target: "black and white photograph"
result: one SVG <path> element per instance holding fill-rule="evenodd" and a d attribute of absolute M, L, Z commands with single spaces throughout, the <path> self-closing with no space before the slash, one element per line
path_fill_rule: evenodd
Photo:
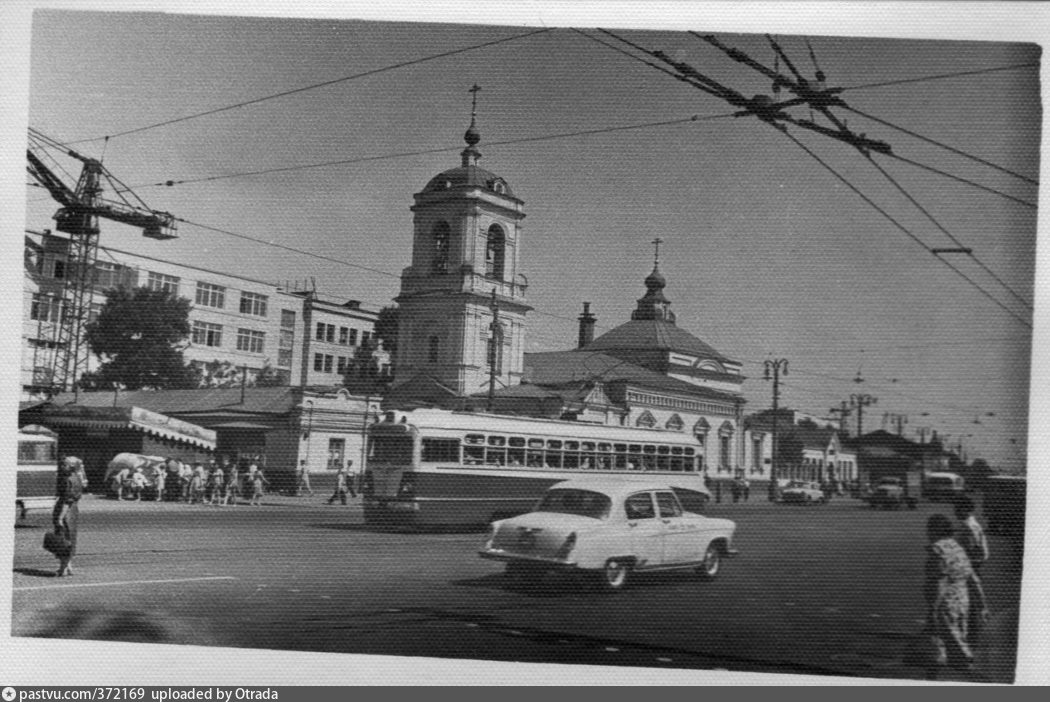
<path fill-rule="evenodd" d="M 16 97 L 4 110 L 5 343 L 6 471 L 0 490 L 16 517 L 0 546 L 10 570 L 3 685 L 53 682 L 38 664 L 61 650 L 83 683 L 104 671 L 127 684 L 351 685 L 364 684 L 1020 684 L 1044 679 L 1037 640 L 1045 549 L 1041 434 L 1037 247 L 1046 10 L 1031 3 L 753 3 L 743 16 L 724 3 L 633 4 L 450 3 L 438 10 L 301 3 L 108 3 L 16 3 L 4 36 Z"/>

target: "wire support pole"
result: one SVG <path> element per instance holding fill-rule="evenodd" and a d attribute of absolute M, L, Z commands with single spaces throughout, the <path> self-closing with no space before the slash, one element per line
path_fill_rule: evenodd
<path fill-rule="evenodd" d="M 835 176 L 839 180 L 897 228 L 934 257 L 938 261 L 953 271 L 995 304 L 1028 328 L 1032 329 L 1032 322 L 1012 310 L 969 276 L 950 262 L 941 257 L 934 254 L 931 248 L 866 195 L 795 137 L 789 133 L 785 128 L 780 131 Z"/>
<path fill-rule="evenodd" d="M 772 394 L 773 426 L 772 431 L 772 452 L 770 468 L 770 481 L 768 493 L 768 499 L 772 502 L 777 501 L 779 489 L 778 481 L 779 477 L 778 464 L 778 417 L 780 390 L 781 381 L 779 376 L 788 374 L 788 359 L 784 358 L 764 360 L 764 379 L 773 381 Z"/>

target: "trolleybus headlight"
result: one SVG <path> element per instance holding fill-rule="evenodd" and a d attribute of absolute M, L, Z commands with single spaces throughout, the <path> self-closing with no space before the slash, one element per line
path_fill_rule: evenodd
<path fill-rule="evenodd" d="M 555 554 L 555 558 L 561 560 L 566 560 L 569 556 L 576 545 L 577 537 L 576 533 L 572 532 Z"/>
<path fill-rule="evenodd" d="M 399 486 L 398 493 L 398 497 L 410 498 L 415 496 L 415 476 L 411 473 L 404 473 Z"/>

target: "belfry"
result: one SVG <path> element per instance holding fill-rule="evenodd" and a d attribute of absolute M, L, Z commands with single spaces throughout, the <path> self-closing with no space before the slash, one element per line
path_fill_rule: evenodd
<path fill-rule="evenodd" d="M 516 197 L 504 179 L 478 165 L 482 155 L 477 146 L 481 139 L 476 112 L 478 85 L 470 89 L 473 96 L 470 125 L 464 135 L 466 146 L 461 153 L 461 164 L 432 178 L 420 192 L 415 194 L 412 262 L 402 273 L 398 302 L 399 316 L 395 395 L 398 386 L 430 384 L 448 397 L 472 395 L 486 390 L 494 371 L 497 387 L 517 385 L 522 377 L 526 313 L 532 309 L 525 302 L 526 280 L 519 270 L 519 253 L 522 239 L 523 201 Z"/>

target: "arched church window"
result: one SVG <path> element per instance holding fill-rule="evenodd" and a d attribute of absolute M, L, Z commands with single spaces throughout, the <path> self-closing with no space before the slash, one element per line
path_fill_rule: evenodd
<path fill-rule="evenodd" d="M 435 335 L 428 338 L 428 362 L 432 364 L 438 363 L 439 353 L 439 338 Z"/>
<path fill-rule="evenodd" d="M 638 418 L 636 421 L 636 426 L 651 428 L 655 426 L 656 420 L 654 416 L 648 411 L 644 411 Z"/>
<path fill-rule="evenodd" d="M 451 232 L 449 224 L 443 221 L 437 223 L 434 227 L 432 233 L 433 250 L 432 271 L 435 273 L 443 274 L 448 272 L 449 256 Z"/>
<path fill-rule="evenodd" d="M 503 230 L 498 224 L 492 224 L 488 230 L 487 237 L 485 271 L 486 276 L 494 278 L 502 278 L 504 274 L 505 244 L 505 235 Z"/>

